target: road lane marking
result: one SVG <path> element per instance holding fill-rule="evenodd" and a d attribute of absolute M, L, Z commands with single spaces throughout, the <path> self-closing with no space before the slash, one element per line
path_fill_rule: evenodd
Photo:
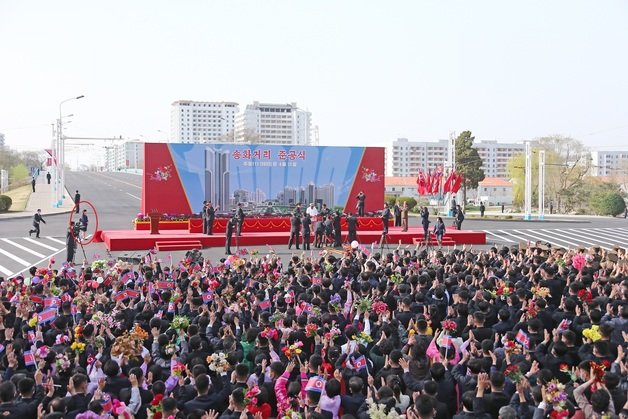
<path fill-rule="evenodd" d="M 483 230 L 484 232 L 493 236 L 497 238 L 498 240 L 509 243 L 511 241 L 487 230 Z"/>
<path fill-rule="evenodd" d="M 562 231 L 567 234 L 576 235 L 580 235 L 584 237 L 582 238 L 587 238 L 592 239 L 594 243 L 598 242 L 608 244 L 612 246 L 617 244 L 617 241 L 613 242 L 607 237 L 601 233 L 597 232 L 589 232 L 584 230 L 586 229 L 582 229 L 573 232 L 564 230 L 558 229 L 558 231 Z"/>
<path fill-rule="evenodd" d="M 30 266 L 32 265 L 28 262 L 11 253 L 0 248 L 0 253 L 21 264 L 24 266 Z"/>
<path fill-rule="evenodd" d="M 7 277 L 12 275 L 12 272 L 10 271 L 6 268 L 1 265 L 0 266 L 0 272 L 7 276 Z"/>
<path fill-rule="evenodd" d="M 131 183 L 116 179 L 112 177 L 106 176 L 101 174 L 99 175 L 107 179 L 108 179 L 128 185 L 136 188 L 141 189 L 141 186 L 136 185 Z M 111 186 L 113 185 L 108 185 Z"/>
<path fill-rule="evenodd" d="M 599 236 L 606 240 L 605 242 L 612 245 L 617 245 L 624 244 L 628 242 L 628 237 L 621 235 L 619 236 L 613 232 L 599 231 L 596 229 L 583 229 L 590 232 L 586 234 Z"/>
<path fill-rule="evenodd" d="M 40 260 L 33 264 L 33 266 L 37 266 L 45 262 L 48 262 L 50 258 L 51 258 L 64 251 L 66 249 L 61 249 L 59 250 L 47 257 Z M 31 268 L 26 268 L 16 273 L 13 275 L 18 275 L 26 271 Z"/>
<path fill-rule="evenodd" d="M 525 239 L 516 235 L 512 234 L 505 230 L 499 230 L 499 232 L 503 233 L 516 238 L 518 242 L 519 241 L 522 241 L 525 242 L 530 240 L 526 239 Z"/>
<path fill-rule="evenodd" d="M 136 199 L 141 200 L 141 198 L 136 196 L 137 195 L 134 195 L 130 193 L 126 192 L 126 194 Z"/>
<path fill-rule="evenodd" d="M 521 234 L 523 234 L 533 238 L 535 240 L 532 242 L 536 243 L 536 241 L 547 241 L 549 238 L 553 244 L 559 244 L 562 246 L 571 247 L 562 241 L 552 236 L 545 235 L 536 230 L 528 229 L 526 230 L 531 232 L 532 233 L 527 233 L 524 231 L 514 230 Z"/>
<path fill-rule="evenodd" d="M 46 236 L 46 238 L 50 240 L 61 244 L 65 246 L 66 244 L 66 243 L 62 241 L 50 236 Z M 61 250 L 63 250 L 62 248 Z"/>
<path fill-rule="evenodd" d="M 33 255 L 41 258 L 45 257 L 44 255 L 19 244 L 11 240 L 6 238 L 2 238 L 1 240 L 9 244 Z"/>
<path fill-rule="evenodd" d="M 55 251 L 60 250 L 58 249 L 53 247 L 31 238 L 23 238 L 27 241 L 45 248 L 50 250 Z"/>

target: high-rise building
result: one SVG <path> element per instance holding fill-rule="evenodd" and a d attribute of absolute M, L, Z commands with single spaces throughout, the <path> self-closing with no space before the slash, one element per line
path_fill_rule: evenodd
<path fill-rule="evenodd" d="M 298 108 L 296 103 L 284 104 L 271 104 L 255 102 L 246 106 L 245 110 L 236 116 L 235 143 L 284 144 L 311 145 L 311 113 Z"/>
<path fill-rule="evenodd" d="M 128 169 L 141 170 L 144 166 L 144 143 L 140 141 L 127 141 L 127 142 L 115 144 L 112 146 L 105 146 L 105 170 L 109 171 L 130 170 Z"/>
<path fill-rule="evenodd" d="M 205 150 L 205 200 L 210 201 L 221 211 L 225 211 L 230 208 L 229 179 L 230 175 L 229 166 L 229 152 L 216 150 L 209 148 Z"/>
<path fill-rule="evenodd" d="M 428 141 L 410 141 L 405 138 L 399 138 L 386 146 L 386 175 L 400 177 L 409 176 L 417 176 L 419 170 L 432 170 L 446 162 L 448 154 L 448 140 Z M 507 178 L 507 162 L 515 155 L 524 151 L 524 143 L 503 143 L 495 141 L 479 141 L 473 144 L 483 161 L 482 167 L 486 177 L 494 177 Z"/>
<path fill-rule="evenodd" d="M 628 172 L 628 151 L 593 151 L 590 153 L 591 159 L 591 168 L 590 172 L 591 176 L 614 176 L 619 174 L 624 175 Z"/>
<path fill-rule="evenodd" d="M 172 103 L 171 108 L 171 127 L 170 142 L 197 143 L 220 142 L 233 142 L 235 129 L 235 118 L 239 109 L 237 103 L 231 102 L 200 102 L 194 101 L 180 100 Z"/>

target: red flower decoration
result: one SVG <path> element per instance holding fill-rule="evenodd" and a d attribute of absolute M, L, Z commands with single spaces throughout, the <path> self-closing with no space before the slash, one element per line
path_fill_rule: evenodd
<path fill-rule="evenodd" d="M 586 303 L 590 303 L 592 300 L 592 294 L 589 290 L 585 289 L 580 289 L 582 290 L 579 290 L 577 295 L 580 300 Z"/>

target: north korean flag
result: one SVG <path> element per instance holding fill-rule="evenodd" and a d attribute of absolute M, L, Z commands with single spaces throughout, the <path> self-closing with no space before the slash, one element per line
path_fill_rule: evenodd
<path fill-rule="evenodd" d="M 55 297 L 44 298 L 44 307 L 49 308 L 57 308 L 61 305 L 61 301 L 59 298 Z"/>
<path fill-rule="evenodd" d="M 131 271 L 128 272 L 121 276 L 120 281 L 123 283 L 125 283 L 130 280 L 134 280 L 135 278 L 134 273 Z"/>
<path fill-rule="evenodd" d="M 163 312 L 164 311 L 160 310 L 155 314 L 155 318 L 161 319 L 163 316 Z"/>
<path fill-rule="evenodd" d="M 71 301 L 72 299 L 72 297 L 68 294 L 66 293 L 61 296 L 61 301 L 64 302 Z"/>
<path fill-rule="evenodd" d="M 43 297 L 42 297 L 38 295 L 31 295 L 30 298 L 33 303 L 43 305 L 44 300 Z"/>
<path fill-rule="evenodd" d="M 24 362 L 26 366 L 34 366 L 35 364 L 35 358 L 32 352 L 30 351 L 25 351 L 23 355 L 24 357 Z"/>
<path fill-rule="evenodd" d="M 526 348 L 530 348 L 529 347 L 530 340 L 528 335 L 521 328 L 517 333 L 515 337 L 515 340 L 521 344 Z"/>
<path fill-rule="evenodd" d="M 353 366 L 354 364 L 354 369 L 359 372 L 360 371 L 367 367 L 367 363 L 366 359 L 364 355 L 363 355 L 354 360 Z"/>
<path fill-rule="evenodd" d="M 270 300 L 264 300 L 259 303 L 260 310 L 261 309 L 263 310 L 270 309 L 271 304 Z"/>
<path fill-rule="evenodd" d="M 127 298 L 127 294 L 126 291 L 122 291 L 117 293 L 113 297 L 115 301 L 121 301 Z"/>
<path fill-rule="evenodd" d="M 27 333 L 29 342 L 31 343 L 35 343 L 35 335 L 34 331 L 30 330 Z"/>
<path fill-rule="evenodd" d="M 71 307 L 71 314 L 74 315 L 78 314 L 78 309 L 77 305 L 72 304 Z"/>
<path fill-rule="evenodd" d="M 202 294 L 203 302 L 204 303 L 206 304 L 212 301 L 213 301 L 213 292 L 209 291 L 207 292 Z"/>
<path fill-rule="evenodd" d="M 168 305 L 168 313 L 174 313 L 175 311 L 175 304 L 174 302 L 170 302 Z"/>
<path fill-rule="evenodd" d="M 315 392 L 322 393 L 323 390 L 325 386 L 325 380 L 318 376 L 316 376 L 309 379 L 305 389 L 307 391 L 313 391 Z"/>
<path fill-rule="evenodd" d="M 175 288 L 175 284 L 174 282 L 166 281 L 158 281 L 156 284 L 156 288 L 161 290 L 166 289 L 173 289 Z"/>
<path fill-rule="evenodd" d="M 134 299 L 139 297 L 140 295 L 140 294 L 137 290 L 133 289 L 127 289 L 126 292 L 126 294 L 129 298 Z"/>
<path fill-rule="evenodd" d="M 57 317 L 57 313 L 56 309 L 50 309 L 42 312 L 38 314 L 38 323 L 41 324 L 54 321 Z"/>

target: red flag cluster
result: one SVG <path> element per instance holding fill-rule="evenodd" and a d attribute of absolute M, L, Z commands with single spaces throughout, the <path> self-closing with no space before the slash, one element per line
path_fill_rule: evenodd
<path fill-rule="evenodd" d="M 442 192 L 445 193 L 450 192 L 455 193 L 459 190 L 462 180 L 462 176 L 455 171 L 451 171 L 445 180 L 443 182 L 444 173 L 442 167 L 437 167 L 434 171 L 428 170 L 426 171 L 420 170 L 417 179 L 417 187 L 419 195 L 434 195 L 441 192 L 441 185 L 442 187 Z"/>

